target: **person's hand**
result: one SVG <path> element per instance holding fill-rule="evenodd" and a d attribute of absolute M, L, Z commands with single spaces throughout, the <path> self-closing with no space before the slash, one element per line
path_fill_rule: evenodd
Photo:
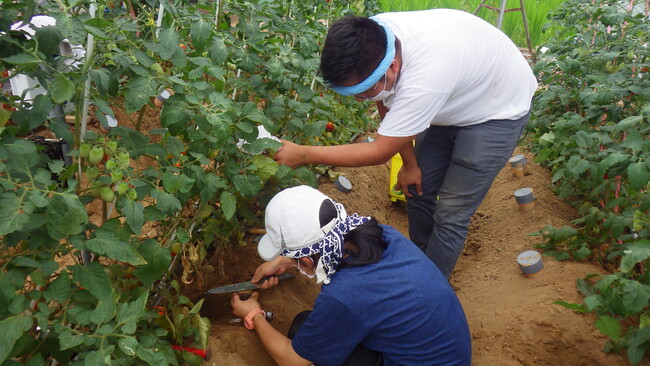
<path fill-rule="evenodd" d="M 253 310 L 258 309 L 262 309 L 258 301 L 259 294 L 257 292 L 253 291 L 250 298 L 244 301 L 241 301 L 239 293 L 233 293 L 231 300 L 231 306 L 233 310 L 233 314 L 239 318 L 243 318 L 247 315 Z"/>
<path fill-rule="evenodd" d="M 292 168 L 296 168 L 300 166 L 305 164 L 305 159 L 304 154 L 302 150 L 303 146 L 296 144 L 286 140 L 280 140 L 284 145 L 275 152 L 274 159 L 281 165 L 286 165 Z"/>
<path fill-rule="evenodd" d="M 395 186 L 396 191 L 402 190 L 405 195 L 409 197 L 413 197 L 413 194 L 409 192 L 408 188 L 412 185 L 415 185 L 415 188 L 418 195 L 422 195 L 422 175 L 419 166 L 415 165 L 403 165 L 398 174 L 398 181 Z"/>
<path fill-rule="evenodd" d="M 287 268 L 291 268 L 292 264 L 290 258 L 279 256 L 271 261 L 261 264 L 256 270 L 251 282 L 255 284 L 259 282 L 263 277 L 272 276 L 281 274 L 285 272 Z M 260 289 L 267 289 L 274 286 L 278 285 L 279 281 L 277 277 L 271 277 L 259 286 Z"/>

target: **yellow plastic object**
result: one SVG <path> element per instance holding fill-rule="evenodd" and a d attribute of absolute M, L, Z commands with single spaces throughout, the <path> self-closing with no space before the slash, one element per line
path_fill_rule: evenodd
<path fill-rule="evenodd" d="M 395 191 L 394 187 L 397 182 L 397 175 L 403 164 L 402 159 L 399 153 L 398 153 L 391 158 L 390 179 L 389 195 L 392 202 L 399 200 L 405 201 L 405 197 L 402 191 Z"/>

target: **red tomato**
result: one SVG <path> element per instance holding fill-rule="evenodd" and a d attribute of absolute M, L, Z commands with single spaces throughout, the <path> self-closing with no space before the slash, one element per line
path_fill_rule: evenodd
<path fill-rule="evenodd" d="M 333 123 L 332 122 L 328 122 L 326 125 L 326 131 L 330 132 L 334 131 L 335 127 Z"/>
<path fill-rule="evenodd" d="M 185 45 L 181 43 L 181 44 L 178 45 L 184 50 L 186 50 L 187 46 L 186 48 L 186 45 Z"/>

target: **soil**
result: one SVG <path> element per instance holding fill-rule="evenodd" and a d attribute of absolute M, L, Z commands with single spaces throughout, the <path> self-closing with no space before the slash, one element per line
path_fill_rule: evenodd
<path fill-rule="evenodd" d="M 557 300 L 580 303 L 582 299 L 574 282 L 589 273 L 606 273 L 601 267 L 590 263 L 560 262 L 543 256 L 544 269 L 532 277 L 524 277 L 516 261 L 518 254 L 526 250 L 536 250 L 542 238 L 529 235 L 548 225 L 561 226 L 578 217 L 574 209 L 551 192 L 548 171 L 533 162 L 533 155 L 519 148 L 516 152 L 526 155 L 527 163 L 525 177 L 515 177 L 509 166 L 505 166 L 495 180 L 486 198 L 473 217 L 465 247 L 450 281 L 464 308 L 472 336 L 473 365 L 564 365 L 615 366 L 628 364 L 623 357 L 602 352 L 608 339 L 593 327 L 593 314 L 579 314 L 552 303 Z M 256 333 L 246 330 L 241 323 L 232 323 L 233 317 L 229 303 L 229 295 L 202 295 L 203 291 L 213 287 L 250 280 L 256 267 L 263 262 L 256 254 L 256 235 L 247 235 L 247 246 L 223 247 L 211 256 L 203 274 L 203 288 L 188 288 L 186 294 L 195 302 L 203 298 L 202 315 L 210 319 L 212 327 L 208 346 L 211 356 L 203 366 L 271 366 L 275 364 L 265 351 Z M 327 176 L 320 177 L 319 190 L 345 205 L 348 212 L 374 216 L 379 222 L 393 226 L 408 237 L 408 226 L 404 201 L 392 202 L 388 194 L 390 168 L 388 164 L 359 168 L 332 168 L 347 177 L 354 186 L 349 193 L 341 193 Z M 272 325 L 286 335 L 292 319 L 297 313 L 310 308 L 320 289 L 316 282 L 296 273 L 296 278 L 284 281 L 278 286 L 260 293 L 260 301 L 264 309 L 273 313 Z M 528 212 L 521 211 L 513 195 L 514 191 L 524 187 L 532 188 L 536 197 L 534 209 Z M 150 108 L 143 121 L 143 132 L 159 126 L 158 110 Z M 131 126 L 138 115 L 125 116 L 121 110 L 115 110 L 119 123 Z M 97 201 L 88 206 L 90 212 L 101 212 L 101 204 Z M 89 129 L 99 130 L 97 119 L 91 118 Z M 146 227 L 142 235 L 151 236 L 155 228 Z"/>
<path fill-rule="evenodd" d="M 506 165 L 495 180 L 486 198 L 473 217 L 465 249 L 450 280 L 464 308 L 472 335 L 473 365 L 627 365 L 623 357 L 602 352 L 607 340 L 593 326 L 593 314 L 579 314 L 552 303 L 557 300 L 580 303 L 582 298 L 576 287 L 576 280 L 588 273 L 604 273 L 603 269 L 593 264 L 556 261 L 549 257 L 543 257 L 544 269 L 532 277 L 524 277 L 517 263 L 517 255 L 526 250 L 536 250 L 542 238 L 528 235 L 548 225 L 562 226 L 577 218 L 575 211 L 551 192 L 548 172 L 534 162 L 529 152 L 518 149 L 517 153 L 525 153 L 528 163 L 524 178 L 516 178 Z M 408 235 L 407 221 L 404 201 L 391 202 L 388 193 L 390 166 L 386 164 L 372 167 L 332 169 L 343 173 L 354 185 L 349 193 L 340 193 L 328 178 L 321 176 L 319 190 L 345 205 L 348 212 L 370 215 Z M 265 351 L 256 333 L 246 330 L 241 323 L 231 324 L 232 316 L 228 295 L 211 295 L 205 298 L 201 313 L 212 321 L 212 333 L 209 340 L 210 358 L 203 366 L 253 366 L 276 365 Z M 265 310 L 273 312 L 272 324 L 285 335 L 292 319 L 300 311 L 310 309 L 320 289 L 314 281 L 296 273 L 296 278 L 284 281 L 278 286 L 260 293 L 260 302 Z M 254 237 L 250 236 L 248 245 L 228 248 L 211 256 L 211 273 L 206 275 L 205 289 L 251 279 L 254 269 L 262 262 L 256 253 Z M 522 187 L 532 187 L 536 200 L 533 211 L 521 212 L 512 193 Z M 196 301 L 203 296 L 196 292 L 192 297 Z"/>

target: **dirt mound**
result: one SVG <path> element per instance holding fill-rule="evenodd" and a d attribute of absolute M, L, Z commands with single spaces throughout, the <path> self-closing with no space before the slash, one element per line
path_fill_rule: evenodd
<path fill-rule="evenodd" d="M 464 308 L 472 335 L 474 365 L 627 365 L 621 357 L 601 352 L 607 339 L 593 327 L 594 316 L 578 314 L 554 304 L 554 300 L 581 301 L 574 281 L 586 274 L 604 272 L 598 266 L 580 263 L 560 262 L 544 257 L 545 268 L 534 278 L 522 276 L 516 261 L 517 255 L 540 242 L 540 238 L 528 235 L 549 224 L 562 226 L 577 217 L 574 210 L 551 193 L 548 173 L 532 161 L 532 157 L 527 154 L 527 176 L 515 178 L 507 165 L 499 174 L 485 200 L 472 220 L 470 232 L 464 251 L 450 280 Z M 349 213 L 372 215 L 381 222 L 395 227 L 407 236 L 407 221 L 403 202 L 392 203 L 388 196 L 389 165 L 371 167 L 333 169 L 345 174 L 354 185 L 350 193 L 340 193 L 328 179 L 321 178 L 320 190 L 345 205 Z M 216 366 L 255 366 L 274 365 L 255 333 L 248 331 L 240 324 L 230 324 L 232 317 L 228 295 L 211 295 L 206 298 L 202 311 L 213 323 L 209 346 L 213 357 L 203 365 Z M 285 281 L 278 287 L 261 293 L 260 301 L 264 309 L 274 313 L 273 323 L 278 330 L 286 334 L 293 316 L 302 310 L 310 309 L 319 289 L 313 281 L 299 275 L 294 279 Z M 249 280 L 260 260 L 256 253 L 255 244 L 253 240 L 245 247 L 230 248 L 215 254 L 210 260 L 216 271 L 207 276 L 206 288 Z M 512 193 L 521 187 L 532 187 L 537 198 L 534 211 L 521 214 Z"/>

